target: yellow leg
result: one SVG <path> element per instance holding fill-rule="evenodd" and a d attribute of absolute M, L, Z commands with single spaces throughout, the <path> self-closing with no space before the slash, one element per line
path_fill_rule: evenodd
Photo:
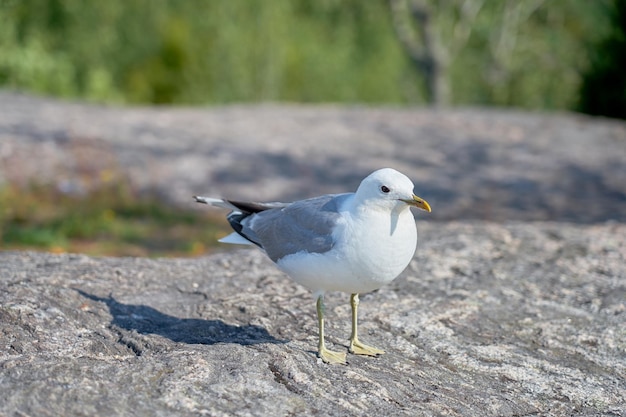
<path fill-rule="evenodd" d="M 350 344 L 349 351 L 354 354 L 363 355 L 376 356 L 384 353 L 384 351 L 361 343 L 358 339 L 358 312 L 359 298 L 358 294 L 352 294 L 350 298 L 350 302 L 352 310 L 352 333 L 350 339 Z"/>
<path fill-rule="evenodd" d="M 317 310 L 319 330 L 319 338 L 318 353 L 323 362 L 331 364 L 346 364 L 346 353 L 340 352 L 331 351 L 326 348 L 324 338 L 324 313 L 325 309 L 323 301 L 323 295 L 320 295 L 317 300 Z"/>

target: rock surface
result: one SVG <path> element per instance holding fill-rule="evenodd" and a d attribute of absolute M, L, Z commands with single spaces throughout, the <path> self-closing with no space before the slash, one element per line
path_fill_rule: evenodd
<path fill-rule="evenodd" d="M 348 366 L 327 366 L 316 358 L 317 325 L 312 295 L 282 274 L 257 250 L 244 250 L 195 259 L 99 258 L 26 252 L 0 252 L 0 416 L 109 415 L 164 416 L 181 415 L 240 416 L 285 415 L 626 416 L 626 123 L 571 115 L 547 115 L 489 110 L 446 110 L 276 106 L 236 106 L 216 109 L 108 108 L 0 92 L 0 184 L 50 183 L 67 193 L 81 193 L 103 184 L 127 181 L 139 191 L 158 192 L 164 200 L 193 208 L 189 196 L 199 193 L 245 198 L 285 200 L 355 188 L 361 178 L 380 166 L 394 166 L 416 181 L 416 191 L 432 203 L 434 213 L 417 217 L 420 243 L 414 260 L 400 278 L 375 293 L 361 295 L 361 339 L 387 351 L 379 358 L 349 356 Z M 350 313 L 347 294 L 327 294 L 327 341 L 337 350 L 347 349 Z"/>
<path fill-rule="evenodd" d="M 232 416 L 291 415 L 430 415 L 463 416 L 490 415 L 618 416 L 626 414 L 626 225 L 620 224 L 582 226 L 548 223 L 498 225 L 483 223 L 419 223 L 421 242 L 414 261 L 400 278 L 375 293 L 362 296 L 361 325 L 363 339 L 388 351 L 379 358 L 349 356 L 348 366 L 325 366 L 316 357 L 316 326 L 314 302 L 309 293 L 283 275 L 257 250 L 245 250 L 196 259 L 91 258 L 86 256 L 9 252 L 0 253 L 0 415 L 122 415 L 153 416 L 190 415 Z M 328 294 L 328 340 L 334 349 L 347 350 L 350 311 L 346 294 Z"/>
<path fill-rule="evenodd" d="M 391 166 L 408 175 L 416 183 L 417 194 L 434 203 L 432 221 L 468 219 L 495 221 L 513 220 L 568 221 L 589 223 L 610 220 L 626 221 L 626 122 L 572 115 L 550 115 L 499 110 L 466 109 L 448 110 L 269 105 L 214 108 L 111 108 L 56 101 L 0 92 L 0 183 L 53 183 L 63 191 L 79 193 L 104 181 L 123 181 L 140 190 L 158 193 L 165 200 L 188 208 L 197 206 L 190 197 L 199 194 L 258 200 L 289 200 L 356 189 L 361 179 L 377 168 Z"/>

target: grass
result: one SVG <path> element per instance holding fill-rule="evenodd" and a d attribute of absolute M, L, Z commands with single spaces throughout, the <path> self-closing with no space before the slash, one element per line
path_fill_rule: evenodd
<path fill-rule="evenodd" d="M 3 249 L 27 249 L 57 252 L 76 252 L 94 255 L 119 256 L 196 256 L 216 250 L 216 240 L 230 231 L 229 227 L 221 212 L 185 210 L 166 205 L 153 195 L 140 195 L 121 185 L 111 185 L 83 195 L 65 194 L 50 186 L 31 186 L 26 189 L 9 185 L 0 189 L 0 241 Z"/>

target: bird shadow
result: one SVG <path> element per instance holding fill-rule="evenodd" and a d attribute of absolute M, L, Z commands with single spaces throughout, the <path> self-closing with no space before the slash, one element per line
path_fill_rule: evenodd
<path fill-rule="evenodd" d="M 218 343 L 231 343 L 243 345 L 249 345 L 263 343 L 286 343 L 286 341 L 277 339 L 272 336 L 262 327 L 255 325 L 236 326 L 227 324 L 220 320 L 210 320 L 191 318 L 180 318 L 165 314 L 149 306 L 128 304 L 121 303 L 111 296 L 105 298 L 96 296 L 77 289 L 76 291 L 90 300 L 104 303 L 113 317 L 111 325 L 124 329 L 137 332 L 141 334 L 156 334 L 177 342 L 189 344 L 201 344 L 210 345 Z"/>

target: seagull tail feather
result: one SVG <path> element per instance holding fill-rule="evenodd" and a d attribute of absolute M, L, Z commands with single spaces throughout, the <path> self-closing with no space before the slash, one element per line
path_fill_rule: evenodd
<path fill-rule="evenodd" d="M 233 244 L 246 245 L 250 245 L 255 244 L 238 233 L 232 233 L 227 236 L 218 240 L 218 241 L 222 243 Z"/>
<path fill-rule="evenodd" d="M 238 208 L 232 204 L 225 200 L 217 198 L 198 196 L 194 196 L 195 201 L 199 203 L 207 204 L 213 206 L 233 210 L 238 210 Z"/>

